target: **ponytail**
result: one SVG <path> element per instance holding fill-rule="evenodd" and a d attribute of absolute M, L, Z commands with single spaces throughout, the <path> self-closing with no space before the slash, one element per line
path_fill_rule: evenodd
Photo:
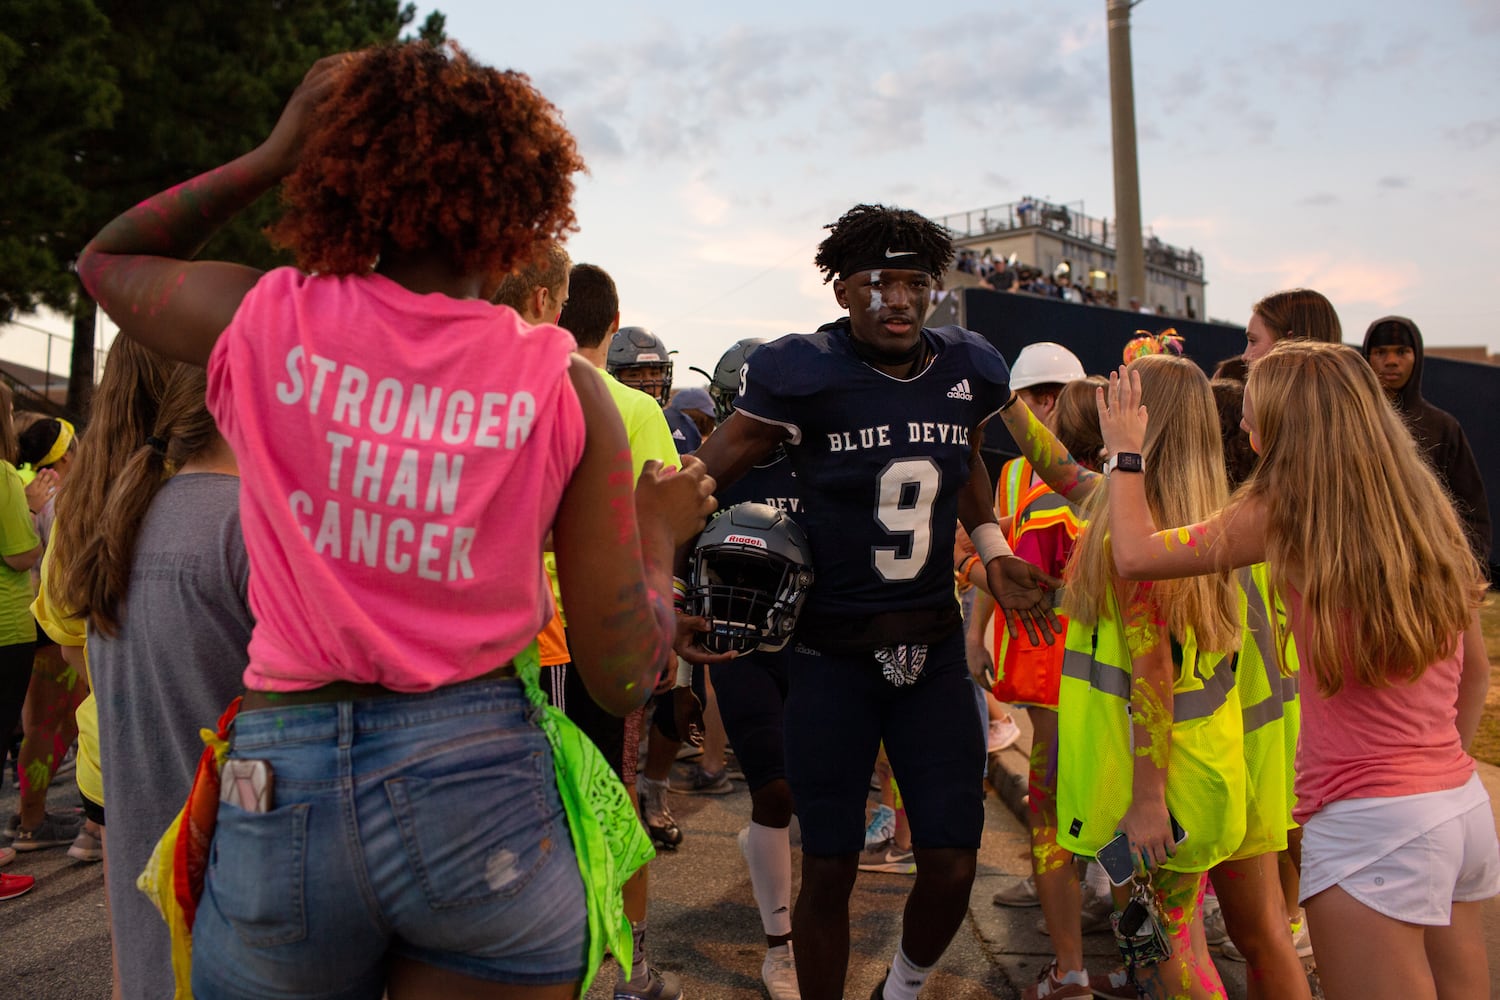
<path fill-rule="evenodd" d="M 95 571 L 89 542 L 98 535 L 100 515 L 115 481 L 154 426 L 165 386 L 180 363 L 167 360 L 123 335 L 112 343 L 92 405 L 90 423 L 80 440 L 77 459 L 59 488 L 55 503 L 56 518 L 49 540 L 49 595 L 54 596 L 59 607 L 73 614 L 87 615 L 91 598 L 90 581 Z"/>
<path fill-rule="evenodd" d="M 217 429 L 205 403 L 206 375 L 204 368 L 179 364 L 168 381 L 152 431 L 132 449 L 106 498 L 94 532 L 80 555 L 93 566 L 86 584 L 88 603 L 75 609 L 88 614 L 91 626 L 105 636 L 117 634 L 121 607 L 127 595 L 136 545 L 146 514 L 160 489 L 176 470 L 218 439 Z"/>

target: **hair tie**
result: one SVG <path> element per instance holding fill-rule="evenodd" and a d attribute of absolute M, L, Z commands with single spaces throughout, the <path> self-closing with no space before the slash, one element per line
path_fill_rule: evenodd
<path fill-rule="evenodd" d="M 146 437 L 146 444 L 152 451 L 161 456 L 165 456 L 167 452 L 167 441 L 160 437 L 154 435 Z"/>
<path fill-rule="evenodd" d="M 1184 338 L 1176 333 L 1175 328 L 1168 328 L 1156 335 L 1143 330 L 1137 330 L 1137 336 L 1128 342 L 1123 352 L 1123 359 L 1127 364 L 1141 357 L 1157 354 L 1169 354 L 1182 355 L 1184 351 Z"/>

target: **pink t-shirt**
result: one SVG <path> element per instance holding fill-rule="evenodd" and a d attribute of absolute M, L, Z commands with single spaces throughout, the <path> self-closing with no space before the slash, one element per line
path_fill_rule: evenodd
<path fill-rule="evenodd" d="M 418 295 L 381 276 L 312 276 L 286 267 L 268 272 L 246 297 L 209 357 L 207 404 L 241 464 L 241 519 L 251 568 L 248 599 L 256 619 L 244 680 L 250 690 L 294 691 L 343 680 L 419 692 L 471 679 L 508 662 L 536 636 L 552 611 L 542 565 L 542 548 L 563 490 L 583 453 L 584 419 L 567 372 L 574 339 L 555 325 L 527 326 L 508 308 L 436 294 Z"/>
<path fill-rule="evenodd" d="M 1319 693 L 1308 669 L 1303 669 L 1300 740 L 1297 752 L 1295 790 L 1298 798 L 1293 817 L 1300 823 L 1330 803 L 1344 799 L 1392 797 L 1446 790 L 1463 786 L 1474 769 L 1473 759 L 1463 750 L 1456 726 L 1459 681 L 1463 665 L 1462 643 L 1457 641 L 1453 654 L 1430 665 L 1415 682 L 1399 681 L 1377 689 L 1359 684 L 1346 664 L 1343 688 L 1331 698 Z M 1288 586 L 1285 598 L 1298 651 L 1311 650 L 1309 628 L 1301 593 Z"/>

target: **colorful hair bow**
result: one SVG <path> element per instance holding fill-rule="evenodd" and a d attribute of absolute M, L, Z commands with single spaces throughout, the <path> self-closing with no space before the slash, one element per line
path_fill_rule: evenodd
<path fill-rule="evenodd" d="M 1155 335 L 1143 330 L 1137 330 L 1137 336 L 1128 342 L 1123 351 L 1123 360 L 1127 364 L 1141 357 L 1156 354 L 1169 354 L 1182 355 L 1184 351 L 1184 338 L 1176 333 L 1175 328 L 1168 328 Z"/>

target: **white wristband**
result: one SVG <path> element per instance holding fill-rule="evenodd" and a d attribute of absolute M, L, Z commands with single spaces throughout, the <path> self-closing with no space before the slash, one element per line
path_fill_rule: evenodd
<path fill-rule="evenodd" d="M 693 679 L 693 665 L 684 659 L 678 658 L 675 682 L 673 687 L 680 688 L 690 687 Z"/>
<path fill-rule="evenodd" d="M 974 529 L 970 535 L 982 564 L 987 565 L 993 559 L 1014 554 L 1005 539 L 997 523 L 987 522 Z"/>

